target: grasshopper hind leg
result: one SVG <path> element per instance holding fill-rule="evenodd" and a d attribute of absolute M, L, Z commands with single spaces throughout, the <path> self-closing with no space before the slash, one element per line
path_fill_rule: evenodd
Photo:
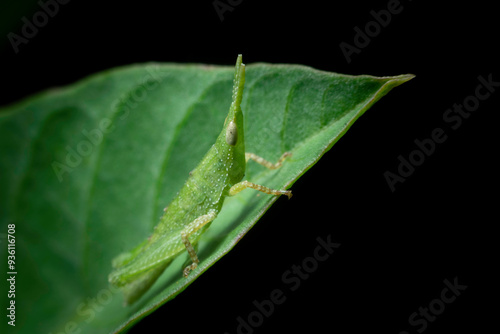
<path fill-rule="evenodd" d="M 130 305 L 139 299 L 155 282 L 167 267 L 171 261 L 167 261 L 142 273 L 129 282 L 128 283 L 120 282 L 120 277 L 119 272 L 130 263 L 139 255 L 143 252 L 150 240 L 146 240 L 130 251 L 122 253 L 113 259 L 112 264 L 114 270 L 109 277 L 109 281 L 114 285 L 119 286 L 123 293 L 125 305 Z"/>
<path fill-rule="evenodd" d="M 153 268 L 140 275 L 137 279 L 121 287 L 122 293 L 123 291 L 125 305 L 131 305 L 141 297 L 156 281 L 170 263 L 172 261 L 169 261 L 164 264 Z"/>
<path fill-rule="evenodd" d="M 124 266 L 133 260 L 137 255 L 141 253 L 147 244 L 149 240 L 145 240 L 129 252 L 124 252 L 115 257 L 112 261 L 112 268 L 117 269 Z"/>
<path fill-rule="evenodd" d="M 195 249 L 189 240 L 189 237 L 201 228 L 215 219 L 218 213 L 214 210 L 209 210 L 208 214 L 200 216 L 194 220 L 181 231 L 181 238 L 184 245 L 187 250 L 192 262 L 192 264 L 184 268 L 183 275 L 185 277 L 189 276 L 189 272 L 195 269 L 199 263 L 199 260 L 196 253 Z"/>

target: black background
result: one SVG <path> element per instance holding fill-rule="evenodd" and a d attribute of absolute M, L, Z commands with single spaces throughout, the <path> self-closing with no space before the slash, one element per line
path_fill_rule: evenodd
<path fill-rule="evenodd" d="M 120 1 L 72 1 L 67 4 L 16 53 L 5 36 L 0 44 L 2 89 L 0 105 L 5 105 L 47 88 L 70 84 L 90 74 L 121 65 L 151 61 L 208 63 L 232 65 L 237 54 L 242 52 L 245 62 L 299 63 L 323 70 L 349 74 L 394 75 L 412 73 L 417 77 L 394 90 L 372 107 L 324 157 L 293 186 L 294 197 L 290 202 L 281 197 L 277 202 L 235 248 L 181 294 L 135 326 L 131 333 L 142 333 L 154 329 L 160 333 L 184 332 L 237 333 L 237 317 L 247 318 L 255 308 L 252 302 L 268 299 L 272 290 L 281 289 L 287 298 L 254 332 L 269 333 L 298 331 L 340 333 L 381 332 L 385 333 L 416 332 L 408 321 L 409 316 L 440 296 L 446 279 L 468 286 L 423 332 L 428 333 L 450 333 L 465 329 L 482 333 L 497 313 L 486 301 L 494 301 L 495 280 L 489 270 L 499 263 L 492 260 L 494 244 L 493 231 L 499 220 L 493 209 L 497 204 L 496 174 L 498 170 L 494 115 L 498 112 L 499 88 L 454 131 L 442 118 L 445 111 L 474 93 L 480 75 L 500 82 L 497 15 L 493 2 L 451 2 L 447 4 L 418 1 L 401 1 L 402 10 L 348 63 L 338 44 L 344 42 L 354 45 L 355 26 L 361 28 L 374 19 L 370 12 L 386 9 L 389 1 L 373 1 L 344 3 L 272 1 L 233 1 L 233 10 L 225 12 L 221 21 L 211 1 L 186 2 Z M 392 193 L 384 177 L 386 171 L 397 173 L 399 154 L 406 158 L 417 148 L 414 141 L 428 139 L 435 128 L 443 128 L 448 138 Z M 312 255 L 319 237 L 326 239 L 329 235 L 340 247 L 292 292 L 281 276 L 294 265 Z M 41 7 L 12 1 L 2 3 L 2 35 L 12 32 L 21 34 L 23 16 L 30 18 Z"/>

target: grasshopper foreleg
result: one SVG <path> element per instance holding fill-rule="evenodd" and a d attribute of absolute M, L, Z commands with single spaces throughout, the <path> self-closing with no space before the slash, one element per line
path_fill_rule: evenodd
<path fill-rule="evenodd" d="M 262 157 L 258 156 L 253 153 L 247 153 L 249 152 L 245 153 L 245 157 L 246 161 L 250 160 L 250 159 L 255 161 L 256 162 L 269 169 L 277 169 L 281 167 L 282 163 L 286 158 L 286 157 L 291 156 L 291 152 L 285 152 L 276 163 L 272 163 L 262 158 Z"/>
<path fill-rule="evenodd" d="M 273 189 L 246 181 L 242 181 L 232 186 L 229 191 L 229 195 L 232 196 L 247 188 L 251 188 L 268 194 L 277 195 L 286 195 L 290 199 L 292 196 L 292 192 L 285 190 L 277 190 Z M 291 152 L 285 152 L 276 163 L 272 163 L 252 153 L 245 153 L 246 162 L 250 159 L 256 162 L 269 169 L 277 169 L 281 167 L 283 161 L 287 158 L 285 157 L 291 156 Z"/>

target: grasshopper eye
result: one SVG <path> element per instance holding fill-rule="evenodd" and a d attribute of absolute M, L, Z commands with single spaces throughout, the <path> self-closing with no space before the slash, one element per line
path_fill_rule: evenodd
<path fill-rule="evenodd" d="M 226 140 L 227 144 L 232 146 L 236 145 L 237 140 L 238 138 L 237 127 L 234 121 L 232 121 L 228 124 L 226 132 Z"/>

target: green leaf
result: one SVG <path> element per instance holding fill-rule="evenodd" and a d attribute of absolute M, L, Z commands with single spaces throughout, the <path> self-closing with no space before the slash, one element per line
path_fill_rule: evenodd
<path fill-rule="evenodd" d="M 16 288 L 16 326 L 8 329 L 15 333 L 66 332 L 81 329 L 81 333 L 122 332 L 182 291 L 235 245 L 277 198 L 247 190 L 234 197 L 227 199 L 219 216 L 199 243 L 200 266 L 186 279 L 182 277 L 182 268 L 188 258 L 185 253 L 174 261 L 146 295 L 131 307 L 122 307 L 122 295 L 107 283 L 112 258 L 147 238 L 158 221 L 163 209 L 173 197 L 220 132 L 230 104 L 233 68 L 200 65 L 146 64 L 107 71 L 90 77 L 66 88 L 48 91 L 0 110 L 0 223 L 2 268 L 6 268 L 7 224 L 15 224 Z M 393 77 L 349 76 L 323 72 L 302 66 L 255 64 L 247 67 L 246 83 L 242 106 L 245 117 L 246 149 L 274 162 L 285 150 L 294 153 L 279 170 L 271 171 L 250 162 L 244 179 L 273 188 L 288 188 L 325 153 L 370 106 L 394 87 L 411 79 L 411 74 Z M 8 295 L 2 292 L 2 305 L 8 305 Z M 0 291 L 7 291 L 4 279 Z"/>

